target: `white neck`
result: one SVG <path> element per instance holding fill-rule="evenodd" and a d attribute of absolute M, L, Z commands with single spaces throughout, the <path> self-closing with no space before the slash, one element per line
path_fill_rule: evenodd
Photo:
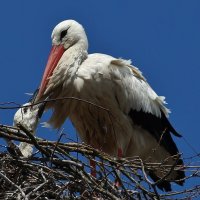
<path fill-rule="evenodd" d="M 58 62 L 62 63 L 61 66 L 61 70 L 64 70 L 64 75 L 68 80 L 76 75 L 76 73 L 79 67 L 82 63 L 87 57 L 88 53 L 87 52 L 87 41 L 86 43 L 83 39 L 81 42 L 81 40 L 77 43 L 76 43 L 64 52 L 64 53 L 60 61 Z"/>

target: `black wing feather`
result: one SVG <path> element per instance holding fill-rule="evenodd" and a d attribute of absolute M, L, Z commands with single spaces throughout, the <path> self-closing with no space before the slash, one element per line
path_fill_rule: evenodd
<path fill-rule="evenodd" d="M 129 115 L 131 118 L 134 124 L 135 124 L 143 128 L 149 132 L 159 143 L 160 141 L 160 145 L 164 146 L 165 149 L 172 155 L 174 155 L 178 153 L 178 151 L 177 147 L 172 138 L 170 132 L 179 137 L 181 137 L 181 135 L 177 133 L 168 120 L 163 112 L 161 110 L 161 116 L 160 118 L 150 113 L 146 113 L 142 111 L 143 110 L 138 111 L 131 109 L 129 113 Z"/>
<path fill-rule="evenodd" d="M 158 117 L 150 113 L 146 113 L 142 110 L 138 111 L 131 109 L 129 113 L 130 118 L 132 119 L 133 123 L 141 127 L 149 132 L 159 143 L 162 146 L 171 154 L 169 155 L 175 155 L 179 153 L 178 149 L 175 143 L 172 138 L 171 133 L 178 137 L 182 136 L 178 133 L 176 131 L 172 126 L 167 118 L 163 112 L 161 110 L 161 117 Z M 162 182 L 157 185 L 161 190 L 170 191 L 171 191 L 171 185 L 169 181 L 165 180 L 162 181 Z M 176 178 L 177 180 L 182 179 L 186 176 L 185 175 L 184 171 L 177 171 L 177 175 Z M 159 179 L 153 171 L 149 171 L 149 174 L 153 181 L 158 181 Z M 183 165 L 183 163 L 182 159 L 179 159 L 177 163 L 179 165 Z M 183 186 L 184 181 L 180 181 L 176 183 Z"/>

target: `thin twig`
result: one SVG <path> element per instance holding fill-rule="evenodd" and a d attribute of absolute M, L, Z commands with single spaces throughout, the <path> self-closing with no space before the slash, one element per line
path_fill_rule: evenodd
<path fill-rule="evenodd" d="M 1 179 L 2 178 L 5 180 L 14 187 L 18 190 L 19 190 L 21 194 L 24 199 L 24 200 L 28 200 L 28 198 L 20 187 L 13 182 L 2 173 L 0 172 Z"/>

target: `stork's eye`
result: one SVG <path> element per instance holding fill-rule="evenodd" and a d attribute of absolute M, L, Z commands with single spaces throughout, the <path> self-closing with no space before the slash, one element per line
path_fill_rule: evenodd
<path fill-rule="evenodd" d="M 66 36 L 68 29 L 64 30 L 63 30 L 60 35 L 60 40 L 61 40 Z"/>

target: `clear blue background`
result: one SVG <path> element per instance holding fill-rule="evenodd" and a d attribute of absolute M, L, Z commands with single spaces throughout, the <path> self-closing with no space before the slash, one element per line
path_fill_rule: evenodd
<path fill-rule="evenodd" d="M 81 23 L 85 28 L 89 41 L 89 53 L 97 52 L 109 54 L 113 56 L 132 60 L 134 65 L 140 68 L 151 85 L 159 95 L 163 95 L 167 97 L 168 106 L 172 112 L 170 119 L 175 128 L 184 136 L 197 152 L 200 152 L 200 138 L 199 133 L 200 119 L 199 115 L 200 111 L 200 80 L 199 76 L 200 72 L 200 0 L 170 0 L 166 1 L 154 0 L 142 0 L 138 1 L 134 0 L 103 0 L 99 1 L 89 0 L 36 0 L 32 1 L 20 0 L 1 0 L 0 5 L 0 90 L 0 102 L 5 102 L 14 101 L 21 104 L 25 102 L 29 98 L 23 93 L 28 92 L 33 92 L 40 82 L 51 46 L 51 32 L 55 25 L 59 22 L 66 19 L 74 19 Z M 177 144 L 184 157 L 195 154 L 187 144 L 184 140 L 175 138 Z M 15 110 L 6 111 L 0 109 L 0 123 L 11 124 L 13 115 Z M 58 137 L 58 132 L 55 133 L 46 129 L 39 129 L 40 136 L 44 138 L 51 139 Z M 75 132 L 68 121 L 64 126 L 65 132 L 72 134 L 72 138 L 76 138 Z"/>

